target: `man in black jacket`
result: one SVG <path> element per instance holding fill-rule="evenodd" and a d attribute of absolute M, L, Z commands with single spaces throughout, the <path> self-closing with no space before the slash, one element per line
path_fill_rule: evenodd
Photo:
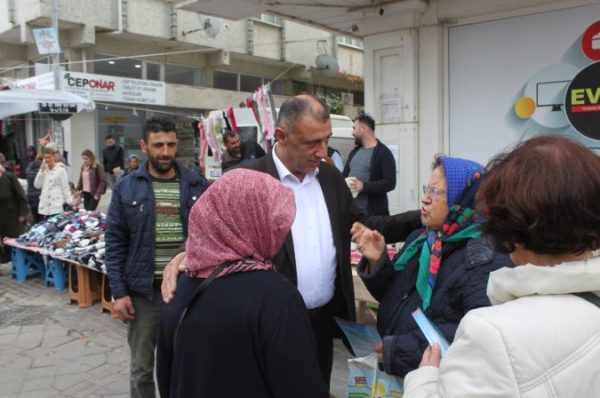
<path fill-rule="evenodd" d="M 111 189 L 114 187 L 116 180 L 115 172 L 119 172 L 120 170 L 124 170 L 124 152 L 123 148 L 119 145 L 117 145 L 112 135 L 107 135 L 105 138 L 105 147 L 103 150 L 103 165 L 108 177 L 107 180 Z"/>
<path fill-rule="evenodd" d="M 369 115 L 363 114 L 355 119 L 353 127 L 353 135 L 355 139 L 356 146 L 350 153 L 343 173 L 344 177 L 350 177 L 348 184 L 355 195 L 355 202 L 362 213 L 370 215 L 389 215 L 389 211 L 387 193 L 393 190 L 396 185 L 396 167 L 395 160 L 390 150 L 375 137 L 375 121 Z"/>

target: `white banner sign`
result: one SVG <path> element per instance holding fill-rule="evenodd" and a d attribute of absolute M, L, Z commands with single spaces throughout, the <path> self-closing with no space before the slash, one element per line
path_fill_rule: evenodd
<path fill-rule="evenodd" d="M 93 74 L 70 72 L 65 72 L 62 78 L 61 85 L 63 89 L 96 101 L 104 101 L 156 105 L 165 105 L 166 101 L 165 89 L 167 85 L 163 82 Z"/>
<path fill-rule="evenodd" d="M 52 73 L 45 73 L 40 75 L 12 82 L 8 85 L 13 89 L 36 90 L 51 90 L 55 89 L 54 84 L 54 78 Z"/>

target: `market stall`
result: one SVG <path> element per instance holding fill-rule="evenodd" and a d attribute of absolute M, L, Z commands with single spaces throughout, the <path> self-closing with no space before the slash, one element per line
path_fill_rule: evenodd
<path fill-rule="evenodd" d="M 112 314 L 113 307 L 104 264 L 105 247 L 104 234 L 106 227 L 106 214 L 99 212 L 77 211 L 79 212 L 64 212 L 32 226 L 30 230 L 16 239 L 5 239 L 4 244 L 12 247 L 13 275 L 19 283 L 24 283 L 29 276 L 42 276 L 47 287 L 50 283 L 58 290 L 68 289 L 68 302 L 78 302 L 79 307 L 90 307 L 95 300 L 100 300 L 102 311 L 107 310 Z"/>

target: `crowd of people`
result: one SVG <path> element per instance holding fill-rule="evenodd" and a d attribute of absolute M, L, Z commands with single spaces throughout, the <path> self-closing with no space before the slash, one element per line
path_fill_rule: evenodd
<path fill-rule="evenodd" d="M 487 166 L 457 157 L 435 156 L 419 209 L 389 216 L 387 193 L 396 187 L 396 163 L 390 150 L 375 137 L 375 121 L 366 114 L 355 119 L 353 130 L 356 145 L 342 170 L 328 145 L 332 124 L 327 107 L 316 97 L 301 94 L 281 104 L 275 130 L 276 144 L 266 154 L 258 144 L 243 142 L 235 132 L 224 132 L 223 176 L 210 185 L 201 173 L 187 169 L 176 160 L 178 145 L 176 126 L 170 118 L 159 116 L 146 120 L 139 145 L 147 161 L 131 155 L 126 173 L 124 151 L 108 136 L 102 164 L 86 149 L 76 191 L 82 193 L 84 208 L 94 210 L 107 186 L 112 188 L 106 231 L 106 267 L 117 317 L 127 322 L 131 358 L 130 379 L 131 397 L 154 397 L 156 373 L 160 396 L 328 397 L 333 363 L 333 339 L 343 338 L 334 318 L 355 320 L 355 301 L 350 257 L 351 241 L 362 255 L 356 271 L 379 304 L 376 323 L 383 342 L 373 347 L 384 372 L 404 379 L 404 397 L 582 397 L 600 394 L 596 357 L 600 352 L 600 251 L 600 158 L 583 145 L 561 136 L 539 136 L 493 158 Z M 0 223 L 3 237 L 22 232 L 29 209 L 38 218 L 63 212 L 63 204 L 74 204 L 64 165 L 58 161 L 55 146 L 45 146 L 41 160 L 33 147 L 25 170 L 29 186 L 26 195 L 13 174 L 0 167 L 0 209 L 15 216 Z M 419 308 L 451 345 L 442 359 L 439 345 L 431 345 L 411 314 Z M 388 258 L 386 244 L 405 242 L 393 259 Z"/>

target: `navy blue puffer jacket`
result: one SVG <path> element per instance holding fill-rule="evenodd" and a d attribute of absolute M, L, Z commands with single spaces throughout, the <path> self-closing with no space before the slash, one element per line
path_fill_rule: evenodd
<path fill-rule="evenodd" d="M 123 177 L 117 183 L 113 191 L 107 219 L 107 230 L 105 234 L 106 248 L 106 267 L 112 294 L 115 299 L 135 293 L 140 294 L 152 300 L 153 294 L 155 247 L 155 202 L 154 193 L 146 162 L 138 170 Z M 187 239 L 188 217 L 191 209 L 195 202 L 208 187 L 206 179 L 198 173 L 191 171 L 175 163 L 180 181 L 180 204 L 184 235 Z"/>
<path fill-rule="evenodd" d="M 380 303 L 378 314 L 378 330 L 383 338 L 384 348 L 384 368 L 387 373 L 403 377 L 408 372 L 418 367 L 423 353 L 429 345 L 410 314 L 423 304 L 416 288 L 416 280 L 418 272 L 418 254 L 411 259 L 403 271 L 395 272 L 392 265 L 400 253 L 391 262 L 386 255 L 369 273 L 365 272 L 367 263 L 363 257 L 358 268 L 359 274 L 369 291 Z M 454 243 L 445 243 L 443 247 L 442 260 L 429 308 L 424 312 L 450 343 L 453 339 L 457 328 L 463 316 L 471 309 L 491 305 L 486 293 L 489 273 L 504 266 L 513 266 L 509 257 L 494 251 L 488 241 L 482 238 Z M 407 239 L 407 244 L 418 237 L 424 230 L 420 229 L 411 233 Z"/>

